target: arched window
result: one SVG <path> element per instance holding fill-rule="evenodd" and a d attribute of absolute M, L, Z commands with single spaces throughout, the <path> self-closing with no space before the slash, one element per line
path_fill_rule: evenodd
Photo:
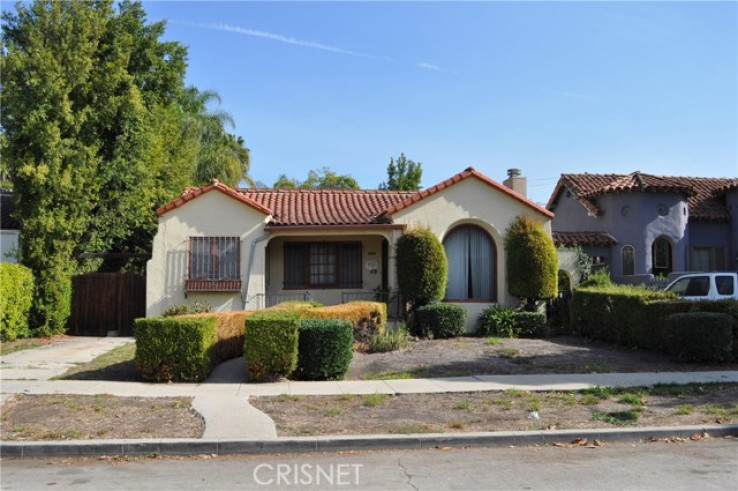
<path fill-rule="evenodd" d="M 496 293 L 496 247 L 491 237 L 481 228 L 471 225 L 465 225 L 456 228 L 450 232 L 443 242 L 448 261 L 448 280 L 445 295 L 446 300 L 473 300 L 496 301 L 497 297 Z"/>
<path fill-rule="evenodd" d="M 653 242 L 652 249 L 652 267 L 654 275 L 667 275 L 672 272 L 672 249 L 671 244 L 665 237 L 660 237 Z"/>
<path fill-rule="evenodd" d="M 623 246 L 621 251 L 622 259 L 622 272 L 623 276 L 635 275 L 635 251 L 633 246 L 629 245 Z"/>

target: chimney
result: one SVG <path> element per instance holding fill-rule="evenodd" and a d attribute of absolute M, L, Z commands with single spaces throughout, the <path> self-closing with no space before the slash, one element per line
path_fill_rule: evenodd
<path fill-rule="evenodd" d="M 511 189 L 521 195 L 527 198 L 527 179 L 521 175 L 521 170 L 516 168 L 511 169 L 507 169 L 508 177 L 504 182 L 503 180 L 503 185 Z"/>

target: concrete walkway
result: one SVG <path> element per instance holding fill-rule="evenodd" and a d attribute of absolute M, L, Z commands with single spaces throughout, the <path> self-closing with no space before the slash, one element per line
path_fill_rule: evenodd
<path fill-rule="evenodd" d="M 685 384 L 689 383 L 738 382 L 738 371 L 635 373 L 513 375 L 483 375 L 464 377 L 370 381 L 357 380 L 312 382 L 286 381 L 259 384 L 246 382 L 243 357 L 231 360 L 217 367 L 205 383 L 159 384 L 132 382 L 49 380 L 52 376 L 61 374 L 72 365 L 90 360 L 108 350 L 132 340 L 123 338 L 73 338 L 39 348 L 11 354 L 0 358 L 2 384 L 0 390 L 3 401 L 15 394 L 102 394 L 151 397 L 184 396 L 194 397 L 192 406 L 205 418 L 206 426 L 204 440 L 231 440 L 235 439 L 264 440 L 276 439 L 277 435 L 273 420 L 247 403 L 250 396 L 369 394 L 373 393 L 396 394 L 486 391 L 500 391 L 514 388 L 527 391 L 576 390 L 597 386 L 648 386 L 663 383 Z"/>

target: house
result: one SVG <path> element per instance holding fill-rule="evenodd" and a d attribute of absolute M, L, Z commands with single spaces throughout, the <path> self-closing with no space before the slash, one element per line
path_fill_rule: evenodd
<path fill-rule="evenodd" d="M 19 244 L 20 226 L 16 219 L 12 216 L 15 210 L 15 205 L 13 199 L 12 191 L 7 189 L 0 189 L 0 261 L 11 262 L 18 262 L 17 252 Z"/>
<path fill-rule="evenodd" d="M 555 214 L 552 224 L 554 242 L 561 247 L 578 245 L 598 262 L 608 265 L 613 280 L 626 283 L 637 283 L 674 272 L 691 271 L 736 270 L 738 266 L 738 178 L 712 178 L 657 176 L 636 171 L 630 174 L 562 174 L 546 207 Z"/>
<path fill-rule="evenodd" d="M 262 308 L 285 300 L 310 299 L 329 305 L 355 300 L 374 300 L 380 292 L 396 291 L 395 242 L 409 225 L 429 226 L 444 244 L 450 264 L 446 301 L 467 306 L 471 328 L 482 310 L 492 304 L 510 305 L 516 302 L 507 292 L 503 241 L 505 230 L 518 215 L 525 214 L 540 219 L 549 233 L 552 213 L 525 198 L 525 178 L 513 169 L 504 186 L 471 167 L 424 191 L 338 190 L 234 189 L 215 181 L 206 186 L 186 190 L 180 198 L 158 209 L 159 224 L 147 270 L 147 316 L 159 315 L 174 304 L 208 301 L 217 311 Z"/>

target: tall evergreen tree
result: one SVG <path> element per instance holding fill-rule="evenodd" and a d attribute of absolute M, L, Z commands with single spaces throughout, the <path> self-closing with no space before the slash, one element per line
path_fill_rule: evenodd
<path fill-rule="evenodd" d="M 417 191 L 421 189 L 422 169 L 422 163 L 409 160 L 405 157 L 404 153 L 395 161 L 392 157 L 387 169 L 388 180 L 380 184 L 379 189 L 390 190 L 402 190 Z"/>

